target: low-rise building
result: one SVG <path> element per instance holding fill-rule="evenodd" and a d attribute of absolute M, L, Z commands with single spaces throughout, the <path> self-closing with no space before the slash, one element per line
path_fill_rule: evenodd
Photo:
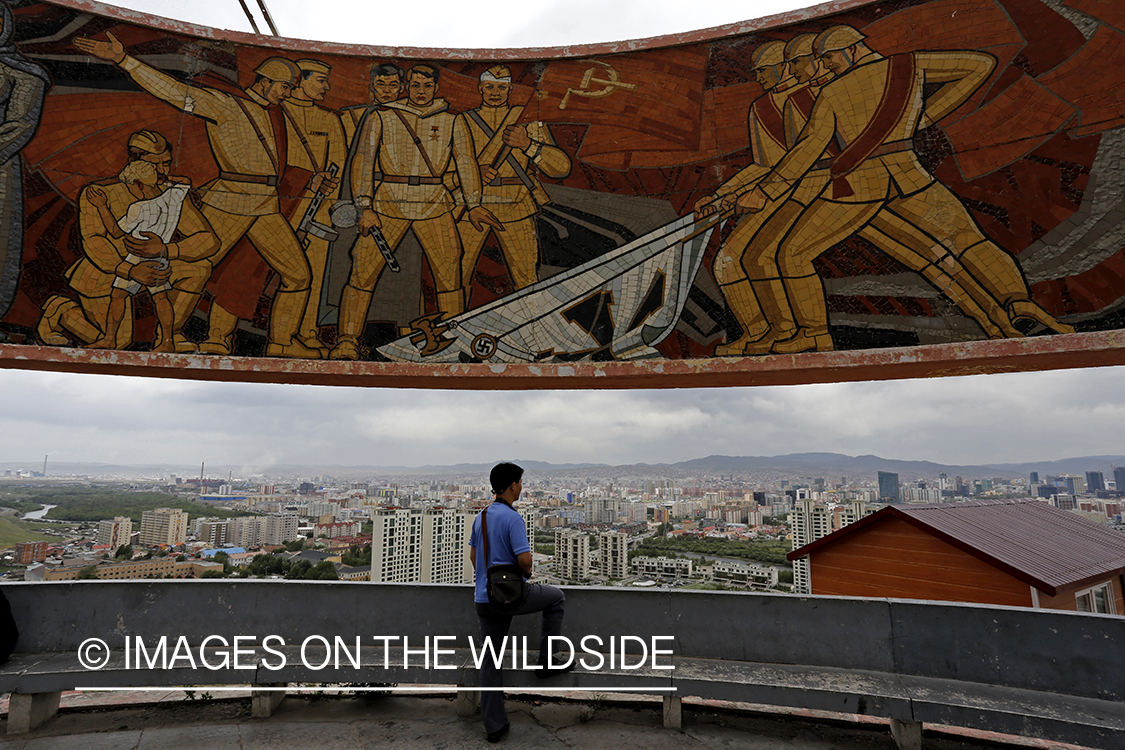
<path fill-rule="evenodd" d="M 632 570 L 635 574 L 665 580 L 684 578 L 690 578 L 693 570 L 692 560 L 677 558 L 638 556 L 631 561 Z"/>
<path fill-rule="evenodd" d="M 745 563 L 729 561 L 716 561 L 712 566 L 712 578 L 715 582 L 727 585 L 754 588 L 772 588 L 777 586 L 778 580 L 778 571 L 771 566 L 752 563 Z"/>
<path fill-rule="evenodd" d="M 1125 535 L 1044 502 L 1032 500 L 999 500 L 947 504 L 891 506 L 790 553 L 789 560 L 808 555 L 814 594 L 879 598 L 888 597 L 978 603 L 1125 615 Z"/>

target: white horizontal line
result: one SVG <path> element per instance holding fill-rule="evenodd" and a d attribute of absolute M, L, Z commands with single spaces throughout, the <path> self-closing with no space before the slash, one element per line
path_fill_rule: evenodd
<path fill-rule="evenodd" d="M 595 688 L 573 687 L 558 688 L 544 687 L 461 687 L 453 686 L 445 688 L 437 687 L 299 687 L 267 686 L 254 687 L 247 685 L 242 686 L 169 686 L 135 687 L 78 687 L 74 689 L 79 692 L 126 692 L 159 691 L 163 692 L 177 690 L 188 692 L 242 692 L 248 690 L 255 692 L 290 692 L 294 693 L 353 692 L 445 692 L 452 690 L 464 692 L 524 691 L 537 692 L 638 692 L 642 693 L 677 692 L 679 688 L 671 687 L 599 687 Z"/>

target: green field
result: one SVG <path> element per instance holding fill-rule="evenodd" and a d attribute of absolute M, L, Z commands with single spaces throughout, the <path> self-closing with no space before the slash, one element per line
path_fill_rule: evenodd
<path fill-rule="evenodd" d="M 62 541 L 60 537 L 50 536 L 39 533 L 33 528 L 42 525 L 16 521 L 6 518 L 0 518 L 0 548 L 9 547 L 21 542 L 38 541 L 45 541 L 58 543 Z"/>

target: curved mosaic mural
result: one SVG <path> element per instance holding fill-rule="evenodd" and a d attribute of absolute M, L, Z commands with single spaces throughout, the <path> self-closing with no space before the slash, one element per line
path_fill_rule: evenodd
<path fill-rule="evenodd" d="M 0 211 L 0 333 L 8 343 L 101 349 L 411 363 L 554 363 L 754 357 L 1125 329 L 1125 6 L 1115 0 L 904 0 L 865 4 L 793 24 L 670 46 L 568 58 L 520 59 L 518 53 L 470 56 L 316 53 L 311 43 L 180 33 L 84 11 L 89 2 L 0 1 Z"/>

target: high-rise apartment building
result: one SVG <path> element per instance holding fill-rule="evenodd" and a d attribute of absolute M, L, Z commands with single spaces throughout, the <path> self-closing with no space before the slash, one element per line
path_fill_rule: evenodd
<path fill-rule="evenodd" d="M 15 551 L 14 560 L 16 564 L 25 565 L 30 565 L 35 563 L 44 561 L 47 557 L 48 545 L 47 541 L 17 542 Z"/>
<path fill-rule="evenodd" d="M 1085 476 L 1087 491 L 1091 493 L 1106 489 L 1104 480 L 1103 473 L 1099 471 L 1086 471 Z"/>
<path fill-rule="evenodd" d="M 96 542 L 99 545 L 108 545 L 115 551 L 121 546 L 129 544 L 132 534 L 132 518 L 119 516 L 111 520 L 99 520 Z"/>
<path fill-rule="evenodd" d="M 374 508 L 371 514 L 373 524 L 371 582 L 467 583 L 472 581 L 472 569 L 468 559 L 466 548 L 477 511 L 469 509 Z"/>
<path fill-rule="evenodd" d="M 467 583 L 473 580 L 472 567 L 468 560 L 467 549 L 471 526 L 476 514 L 459 509 L 445 508 L 421 510 L 422 518 L 420 556 L 420 583 Z M 534 532 L 529 529 L 529 540 Z"/>
<path fill-rule="evenodd" d="M 861 519 L 875 511 L 862 501 L 855 501 L 830 509 L 826 505 L 810 500 L 799 500 L 788 516 L 791 528 L 793 549 L 797 549 L 832 533 L 834 521 L 839 529 Z M 805 594 L 811 593 L 811 579 L 808 557 L 803 557 L 793 561 L 794 593 Z M 880 472 L 880 484 L 882 484 L 882 472 Z M 897 489 L 897 475 L 890 475 L 896 477 L 895 484 Z"/>
<path fill-rule="evenodd" d="M 213 548 L 227 546 L 229 542 L 228 536 L 229 526 L 228 520 L 206 520 L 200 523 L 196 535 L 199 541 L 203 542 Z"/>
<path fill-rule="evenodd" d="M 1064 481 L 1067 494 L 1075 495 L 1086 494 L 1087 490 L 1086 479 L 1081 476 L 1068 474 L 1060 478 Z"/>
<path fill-rule="evenodd" d="M 183 544 L 186 540 L 188 517 L 187 513 L 178 509 L 158 508 L 151 511 L 144 511 L 142 515 L 140 535 L 140 544 L 144 546 L 169 545 L 173 546 Z"/>
<path fill-rule="evenodd" d="M 1120 494 L 1125 494 L 1125 467 L 1114 467 L 1114 473 L 1115 489 Z"/>
<path fill-rule="evenodd" d="M 899 478 L 897 473 L 878 471 L 879 498 L 883 502 L 891 504 L 901 502 Z"/>
<path fill-rule="evenodd" d="M 585 524 L 607 524 L 616 523 L 620 504 L 620 498 L 600 495 L 588 497 L 584 500 Z"/>
<path fill-rule="evenodd" d="M 599 541 L 600 556 L 599 561 L 599 571 L 602 576 L 613 579 L 620 579 L 626 577 L 628 570 L 628 533 L 607 531 L 600 534 Z"/>
<path fill-rule="evenodd" d="M 556 575 L 561 578 L 572 580 L 585 580 L 589 574 L 589 535 L 572 529 L 555 530 L 555 551 L 554 560 Z"/>

